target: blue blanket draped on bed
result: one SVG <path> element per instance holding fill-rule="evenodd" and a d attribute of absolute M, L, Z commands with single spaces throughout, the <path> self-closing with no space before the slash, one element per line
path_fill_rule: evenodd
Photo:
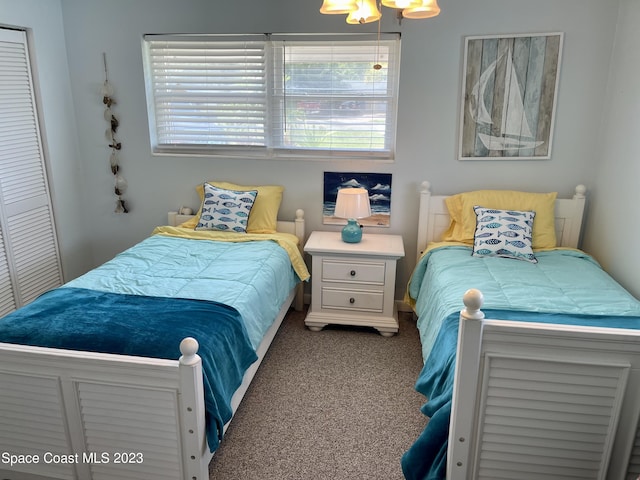
<path fill-rule="evenodd" d="M 0 342 L 37 346 L 177 360 L 180 356 L 179 343 L 186 337 L 194 337 L 201 344 L 198 353 L 202 359 L 203 369 L 208 443 L 212 452 L 216 449 L 222 437 L 224 424 L 233 416 L 230 404 L 232 395 L 241 383 L 244 372 L 258 358 L 252 347 L 239 313 L 233 308 L 217 302 L 176 298 L 167 298 L 108 293 L 85 289 L 64 287 L 47 292 L 28 305 L 0 319 Z"/>
<path fill-rule="evenodd" d="M 428 399 L 420 411 L 430 419 L 421 435 L 402 458 L 402 470 L 407 480 L 442 480 L 446 478 L 447 450 L 453 391 L 460 310 L 462 306 L 462 294 L 469 288 L 479 287 L 485 296 L 485 317 L 489 319 L 634 329 L 640 329 L 640 303 L 608 276 L 592 258 L 582 252 L 565 250 L 537 253 L 538 264 L 514 260 L 471 257 L 469 247 L 446 247 L 430 252 L 420 261 L 414 272 L 409 288 L 412 298 L 420 297 L 416 307 L 425 363 L 414 388 Z"/>

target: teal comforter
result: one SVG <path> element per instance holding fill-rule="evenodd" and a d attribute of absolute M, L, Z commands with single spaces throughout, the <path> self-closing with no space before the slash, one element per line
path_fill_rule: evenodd
<path fill-rule="evenodd" d="M 287 252 L 274 241 L 228 242 L 153 235 L 88 273 L 40 297 L 30 304 L 0 320 L 0 341 L 12 343 L 171 359 L 179 358 L 179 342 L 190 335 L 199 341 L 205 380 L 205 402 L 207 409 L 207 431 L 209 447 L 213 452 L 221 439 L 224 425 L 231 417 L 230 398 L 240 384 L 245 370 L 257 359 L 255 349 L 276 317 L 284 301 L 298 281 Z"/>
<path fill-rule="evenodd" d="M 238 243 L 153 235 L 88 273 L 66 284 L 66 286 L 116 293 L 162 297 L 210 300 L 231 306 L 240 312 L 253 347 L 257 347 L 291 290 L 299 282 L 286 251 L 271 240 Z"/>
<path fill-rule="evenodd" d="M 640 329 L 640 303 L 603 271 L 593 258 L 577 250 L 556 250 L 536 253 L 537 263 L 493 257 L 471 257 L 471 247 L 449 246 L 429 251 L 421 260 L 414 271 L 407 293 L 416 301 L 416 311 L 425 364 L 416 384 L 416 390 L 428 398 L 421 411 L 430 419 L 422 434 L 402 458 L 402 468 L 406 478 L 412 480 L 440 480 L 446 477 L 446 459 L 457 342 L 459 317 L 464 292 L 470 288 L 480 288 L 485 300 L 483 311 L 487 318 L 539 322 Z"/>

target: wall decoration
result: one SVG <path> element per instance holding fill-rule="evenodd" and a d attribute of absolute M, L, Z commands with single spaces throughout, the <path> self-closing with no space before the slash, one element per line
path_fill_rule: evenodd
<path fill-rule="evenodd" d="M 119 121 L 114 112 L 113 108 L 116 102 L 113 96 L 114 90 L 108 79 L 107 65 L 105 52 L 103 55 L 105 80 L 101 89 L 102 102 L 105 106 L 104 117 L 108 123 L 108 127 L 105 133 L 107 139 L 111 150 L 110 157 L 110 166 L 114 181 L 114 192 L 116 196 L 116 206 L 114 210 L 115 213 L 128 213 L 128 209 L 122 196 L 126 190 L 127 186 L 127 182 L 121 174 L 119 162 L 120 161 L 119 154 L 122 148 L 122 144 L 117 140 L 116 135 L 119 125 Z"/>
<path fill-rule="evenodd" d="M 339 172 L 324 172 L 324 181 L 323 216 L 323 224 L 346 225 L 347 220 L 333 216 L 337 195 L 337 191 L 341 188 L 351 188 L 356 187 L 368 189 L 372 216 L 361 219 L 357 222 L 364 226 L 390 227 L 391 197 L 391 187 L 392 175 L 383 173 L 361 173 Z"/>
<path fill-rule="evenodd" d="M 459 160 L 528 159 L 550 159 L 551 152 L 563 34 L 559 33 L 466 37 L 465 42 L 460 121 Z"/>

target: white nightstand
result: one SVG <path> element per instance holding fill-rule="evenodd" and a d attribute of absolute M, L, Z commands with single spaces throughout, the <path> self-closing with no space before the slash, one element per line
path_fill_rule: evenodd
<path fill-rule="evenodd" d="M 340 324 L 370 326 L 376 328 L 383 336 L 391 336 L 398 331 L 398 316 L 395 301 L 396 264 L 398 259 L 404 257 L 403 237 L 396 235 L 364 234 L 361 242 L 353 244 L 342 242 L 340 232 L 313 231 L 303 250 L 312 256 L 312 293 L 311 306 L 304 322 L 312 331 L 318 331 L 328 324 Z"/>

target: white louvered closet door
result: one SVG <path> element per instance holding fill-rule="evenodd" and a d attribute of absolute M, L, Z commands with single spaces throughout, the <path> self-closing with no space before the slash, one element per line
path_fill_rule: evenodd
<path fill-rule="evenodd" d="M 29 302 L 45 291 L 60 285 L 63 281 L 44 161 L 25 32 L 0 28 L 0 317 Z"/>

